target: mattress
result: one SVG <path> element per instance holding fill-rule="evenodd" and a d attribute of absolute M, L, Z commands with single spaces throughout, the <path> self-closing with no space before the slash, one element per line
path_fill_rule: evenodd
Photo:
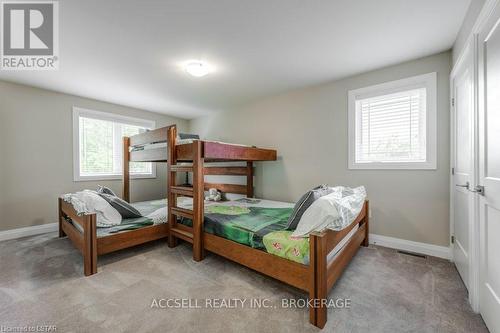
<path fill-rule="evenodd" d="M 143 145 L 130 147 L 129 150 L 132 151 L 150 150 L 154 149 L 165 148 L 167 147 L 167 142 L 159 142 L 157 143 L 147 144 Z M 179 139 L 176 141 L 176 145 L 179 145 L 190 144 L 196 141 L 200 141 L 197 139 Z M 204 142 L 208 142 L 224 144 L 233 145 L 231 146 L 251 147 L 251 146 L 240 144 L 229 143 L 217 141 L 214 141 L 204 140 Z"/>
<path fill-rule="evenodd" d="M 249 198 L 243 198 L 232 201 L 218 202 L 210 202 L 205 204 L 205 211 L 204 230 L 209 233 L 258 249 L 265 249 L 263 242 L 263 237 L 270 232 L 284 230 L 294 205 L 290 203 Z M 190 219 L 182 218 L 180 223 L 191 227 L 193 222 Z M 189 205 L 178 205 L 183 208 L 192 209 Z"/>
<path fill-rule="evenodd" d="M 97 227 L 97 237 L 104 237 L 121 232 L 139 229 L 140 228 L 156 224 L 158 224 L 154 219 L 147 217 L 161 209 L 165 209 L 165 216 L 166 214 L 166 199 L 161 199 L 159 200 L 145 201 L 141 202 L 131 203 L 144 217 L 125 219 L 123 219 L 120 225 L 111 227 Z M 83 228 L 77 223 L 71 223 L 81 232 L 83 232 Z M 165 217 L 164 224 L 166 221 Z"/>
<path fill-rule="evenodd" d="M 303 264 L 309 264 L 309 238 L 291 236 L 293 231 L 286 229 L 287 221 L 293 210 L 293 204 L 277 201 L 243 198 L 232 201 L 205 204 L 204 231 L 259 250 Z M 358 229 L 356 225 L 327 256 L 329 260 L 333 259 L 341 250 Z M 192 220 L 183 218 L 179 223 L 192 227 Z M 186 205 L 182 208 L 192 209 Z"/>

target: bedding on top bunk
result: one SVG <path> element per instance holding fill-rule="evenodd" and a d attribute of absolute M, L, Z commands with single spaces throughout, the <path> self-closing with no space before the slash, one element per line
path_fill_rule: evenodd
<path fill-rule="evenodd" d="M 129 150 L 132 151 L 138 151 L 155 149 L 162 148 L 166 148 L 167 146 L 167 142 L 157 142 L 159 143 L 154 143 L 136 146 L 131 146 Z M 199 139 L 180 139 L 176 140 L 176 145 L 179 145 L 190 144 L 196 141 L 199 141 Z M 252 147 L 248 145 L 229 143 L 217 141 L 203 140 L 204 142 L 208 142 L 224 144 L 235 146 L 248 147 Z"/>

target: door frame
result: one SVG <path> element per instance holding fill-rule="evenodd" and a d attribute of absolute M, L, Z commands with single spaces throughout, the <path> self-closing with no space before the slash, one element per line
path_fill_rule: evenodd
<path fill-rule="evenodd" d="M 455 89 L 454 82 L 461 69 L 465 66 L 470 65 L 472 72 L 472 87 L 473 111 L 471 129 L 472 142 L 471 149 L 472 158 L 470 188 L 474 188 L 478 184 L 479 178 L 479 160 L 477 152 L 479 151 L 479 133 L 478 128 L 479 124 L 478 119 L 479 115 L 478 90 L 478 38 L 477 34 L 473 34 L 468 40 L 466 44 L 450 74 L 450 179 L 450 249 L 452 261 L 454 261 L 454 255 L 452 239 L 454 235 L 454 192 L 455 188 L 454 179 L 455 159 L 456 137 L 456 132 L 455 100 Z M 479 199 L 477 195 L 473 195 L 469 216 L 472 220 L 469 230 L 469 301 L 474 312 L 479 312 L 480 264 L 480 252 L 479 239 L 480 235 L 479 214 Z M 466 63 L 470 60 L 470 64 Z"/>
<path fill-rule="evenodd" d="M 454 145 L 453 129 L 454 121 L 454 108 L 451 102 L 451 98 L 454 98 L 453 79 L 457 72 L 459 67 L 466 57 L 466 53 L 471 51 L 473 52 L 474 74 L 474 119 L 476 123 L 474 127 L 475 134 L 474 139 L 474 148 L 479 150 L 479 131 L 479 123 L 478 119 L 479 113 L 479 89 L 478 85 L 479 81 L 479 35 L 481 30 L 495 10 L 496 6 L 500 4 L 500 0 L 486 0 L 478 16 L 475 21 L 464 47 L 457 51 L 459 55 L 450 75 L 450 166 L 453 167 L 455 146 Z M 481 277 L 480 264 L 481 256 L 479 242 L 480 237 L 479 202 L 480 198 L 476 195 L 474 201 L 475 219 L 477 219 L 473 229 L 474 235 L 473 239 L 474 245 L 470 256 L 474 256 L 473 263 L 473 271 L 470 277 L 469 298 L 473 311 L 480 312 L 480 289 Z M 453 216 L 453 178 L 450 171 L 450 236 L 454 233 L 453 227 L 454 223 Z M 479 157 L 476 155 L 475 167 L 476 171 L 475 180 L 472 186 L 475 186 L 479 180 Z M 450 237 L 450 250 L 452 245 Z"/>
<path fill-rule="evenodd" d="M 486 59 L 488 56 L 486 52 L 484 42 L 492 36 L 494 30 L 500 26 L 500 0 L 492 0 L 493 7 L 488 9 L 488 13 L 478 26 L 477 33 L 478 71 L 479 113 L 479 137 L 481 138 L 479 154 L 480 160 L 479 170 L 481 183 L 484 187 L 485 195 L 479 198 L 480 228 L 480 240 L 481 244 L 480 249 L 481 268 L 480 273 L 480 312 L 486 324 L 490 324 L 494 327 L 487 327 L 493 332 L 494 329 L 500 330 L 498 319 L 492 319 L 498 314 L 488 309 L 492 296 L 496 304 L 498 299 L 498 291 L 485 284 L 490 280 L 487 267 L 490 254 L 486 248 L 489 240 L 487 235 L 489 219 L 486 209 L 490 206 L 498 211 L 498 189 L 490 183 L 491 179 L 496 177 L 490 177 L 488 170 L 488 133 L 486 122 L 488 115 L 489 109 L 487 97 L 487 82 L 485 82 L 488 74 L 485 70 L 487 67 Z M 485 293 L 486 289 L 491 289 L 491 291 Z"/>

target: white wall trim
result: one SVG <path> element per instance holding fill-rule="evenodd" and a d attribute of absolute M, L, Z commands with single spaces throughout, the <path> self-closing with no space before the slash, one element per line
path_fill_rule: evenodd
<path fill-rule="evenodd" d="M 352 170 L 361 169 L 370 169 L 393 170 L 397 169 L 416 170 L 435 170 L 437 167 L 437 84 L 437 73 L 433 72 L 402 79 L 351 90 L 348 91 L 348 168 Z M 356 162 L 356 123 L 357 121 L 356 100 L 400 92 L 418 88 L 426 88 L 426 157 L 426 161 L 422 162 Z"/>
<path fill-rule="evenodd" d="M 451 258 L 451 248 L 443 246 L 439 246 L 431 244 L 418 242 L 374 234 L 369 235 L 370 244 L 372 244 L 395 249 L 433 256 L 450 260 Z"/>
<path fill-rule="evenodd" d="M 481 10 L 478 15 L 474 24 L 464 44 L 464 47 L 460 50 L 458 50 L 458 55 L 452 70 L 452 74 L 455 70 L 455 67 L 457 67 L 458 62 L 465 56 L 467 45 L 470 45 L 472 43 L 473 35 L 478 34 L 482 26 L 487 20 L 492 13 L 497 4 L 500 0 L 486 0 Z"/>
<path fill-rule="evenodd" d="M 0 241 L 2 241 L 14 239 L 46 233 L 50 232 L 54 232 L 58 230 L 58 223 L 50 223 L 48 224 L 39 225 L 33 226 L 20 228 L 12 229 L 4 231 L 0 231 Z"/>

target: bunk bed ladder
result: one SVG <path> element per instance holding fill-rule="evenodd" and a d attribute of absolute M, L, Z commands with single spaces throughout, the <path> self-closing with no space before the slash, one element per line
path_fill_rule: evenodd
<path fill-rule="evenodd" d="M 200 261 L 204 258 L 203 235 L 204 201 L 204 183 L 202 142 L 198 141 L 192 142 L 193 148 L 192 165 L 177 165 L 176 146 L 177 131 L 175 125 L 168 130 L 167 148 L 168 150 L 167 160 L 168 176 L 167 184 L 169 236 L 168 241 L 169 247 L 176 247 L 178 238 L 184 240 L 193 244 L 193 260 Z M 193 187 L 177 185 L 177 172 L 192 172 L 193 176 Z M 193 198 L 193 210 L 177 207 L 177 196 L 187 196 Z M 185 227 L 177 223 L 177 218 L 186 218 L 192 220 L 192 228 Z"/>

